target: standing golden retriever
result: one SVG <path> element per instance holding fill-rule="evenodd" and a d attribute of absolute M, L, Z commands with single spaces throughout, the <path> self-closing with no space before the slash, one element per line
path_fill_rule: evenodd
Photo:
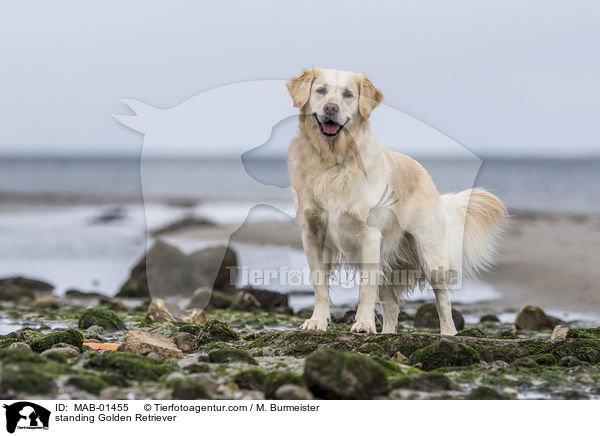
<path fill-rule="evenodd" d="M 360 276 L 360 290 L 356 320 L 350 331 L 375 333 L 375 303 L 379 298 L 383 314 L 383 333 L 395 333 L 401 295 L 415 286 L 430 282 L 435 294 L 441 334 L 452 335 L 456 333 L 447 289 L 460 286 L 462 273 L 471 275 L 490 264 L 498 234 L 507 218 L 506 209 L 497 197 L 481 189 L 474 189 L 440 196 L 426 170 L 415 160 L 381 146 L 369 130 L 369 116 L 383 98 L 382 94 L 364 74 L 323 69 L 314 66 L 286 84 L 295 106 L 300 108 L 299 133 L 292 141 L 288 156 L 288 162 L 298 221 L 303 231 L 303 244 L 311 270 L 315 296 L 314 314 L 300 328 L 310 330 L 325 330 L 330 318 L 330 303 L 328 279 L 332 265 L 344 264 L 358 269 Z"/>

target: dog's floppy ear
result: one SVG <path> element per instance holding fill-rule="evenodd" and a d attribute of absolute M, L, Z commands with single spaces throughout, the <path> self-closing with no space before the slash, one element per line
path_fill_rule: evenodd
<path fill-rule="evenodd" d="M 383 94 L 380 90 L 376 88 L 370 79 L 363 75 L 360 82 L 359 105 L 359 110 L 361 114 L 364 118 L 369 118 L 372 111 L 379 105 L 383 98 Z"/>
<path fill-rule="evenodd" d="M 315 75 L 315 68 L 305 69 L 301 75 L 288 81 L 287 86 L 289 92 L 292 98 L 295 107 L 302 107 L 308 101 L 310 93 L 311 84 L 314 79 Z"/>

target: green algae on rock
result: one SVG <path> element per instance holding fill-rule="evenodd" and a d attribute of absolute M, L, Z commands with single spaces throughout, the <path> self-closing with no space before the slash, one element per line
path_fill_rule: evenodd
<path fill-rule="evenodd" d="M 428 371 L 443 367 L 454 367 L 467 366 L 479 363 L 480 359 L 479 355 L 475 349 L 467 345 L 445 339 L 443 339 L 436 343 L 418 350 L 409 357 L 409 362 L 412 366 L 420 362 L 423 370 Z"/>
<path fill-rule="evenodd" d="M 200 342 L 204 344 L 215 341 L 230 342 L 235 342 L 241 340 L 241 336 L 233 330 L 224 322 L 217 320 L 208 320 L 201 328 L 198 338 Z"/>
<path fill-rule="evenodd" d="M 162 376 L 167 373 L 174 370 L 174 366 L 150 357 L 144 356 L 138 354 L 115 351 L 108 351 L 101 354 L 95 353 L 89 353 L 87 362 L 83 366 L 88 369 L 92 369 L 105 372 L 114 372 L 121 375 L 126 378 L 139 381 L 150 380 L 150 381 L 157 380 Z"/>
<path fill-rule="evenodd" d="M 99 326 L 105 329 L 106 331 L 111 332 L 126 330 L 126 324 L 113 312 L 103 308 L 90 308 L 85 310 L 79 319 L 78 326 L 80 329 L 84 330 L 92 326 Z"/>
<path fill-rule="evenodd" d="M 232 348 L 228 348 L 226 349 L 217 349 L 212 351 L 208 353 L 208 361 L 211 363 L 220 363 L 239 362 L 243 362 L 248 363 L 252 365 L 258 365 L 257 361 L 245 350 Z"/>
<path fill-rule="evenodd" d="M 32 350 L 39 353 L 49 349 L 54 345 L 60 343 L 64 343 L 72 345 L 78 348 L 81 353 L 83 350 L 83 343 L 84 339 L 83 335 L 80 331 L 73 329 L 65 329 L 67 330 L 56 331 L 32 341 L 28 343 Z"/>
<path fill-rule="evenodd" d="M 408 389 L 428 392 L 452 390 L 452 382 L 446 375 L 435 373 L 425 373 L 423 374 L 418 374 L 411 376 L 404 376 L 392 379 L 390 383 L 392 389 Z"/>
<path fill-rule="evenodd" d="M 468 329 L 462 330 L 457 333 L 456 336 L 461 337 L 472 337 L 483 338 L 487 338 L 487 335 L 481 330 L 477 328 L 470 328 Z"/>
<path fill-rule="evenodd" d="M 370 399 L 379 395 L 384 395 L 390 390 L 384 370 L 375 360 L 363 355 L 324 348 L 308 356 L 305 363 L 304 378 L 306 384 L 316 397 L 326 399 Z"/>

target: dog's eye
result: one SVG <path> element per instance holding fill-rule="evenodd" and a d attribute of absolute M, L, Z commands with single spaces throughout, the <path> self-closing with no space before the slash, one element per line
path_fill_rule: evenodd
<path fill-rule="evenodd" d="M 353 93 L 349 90 L 345 90 L 343 93 L 343 97 L 347 98 L 351 98 L 353 97 Z"/>
<path fill-rule="evenodd" d="M 317 93 L 322 95 L 326 94 L 327 91 L 325 87 L 321 87 L 316 90 Z"/>

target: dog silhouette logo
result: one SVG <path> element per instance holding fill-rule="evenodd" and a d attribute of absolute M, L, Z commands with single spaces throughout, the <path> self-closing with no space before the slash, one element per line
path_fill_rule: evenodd
<path fill-rule="evenodd" d="M 43 407 L 31 402 L 22 401 L 8 405 L 4 405 L 6 416 L 6 428 L 9 433 L 14 433 L 17 428 L 22 429 L 48 429 L 51 412 Z"/>

